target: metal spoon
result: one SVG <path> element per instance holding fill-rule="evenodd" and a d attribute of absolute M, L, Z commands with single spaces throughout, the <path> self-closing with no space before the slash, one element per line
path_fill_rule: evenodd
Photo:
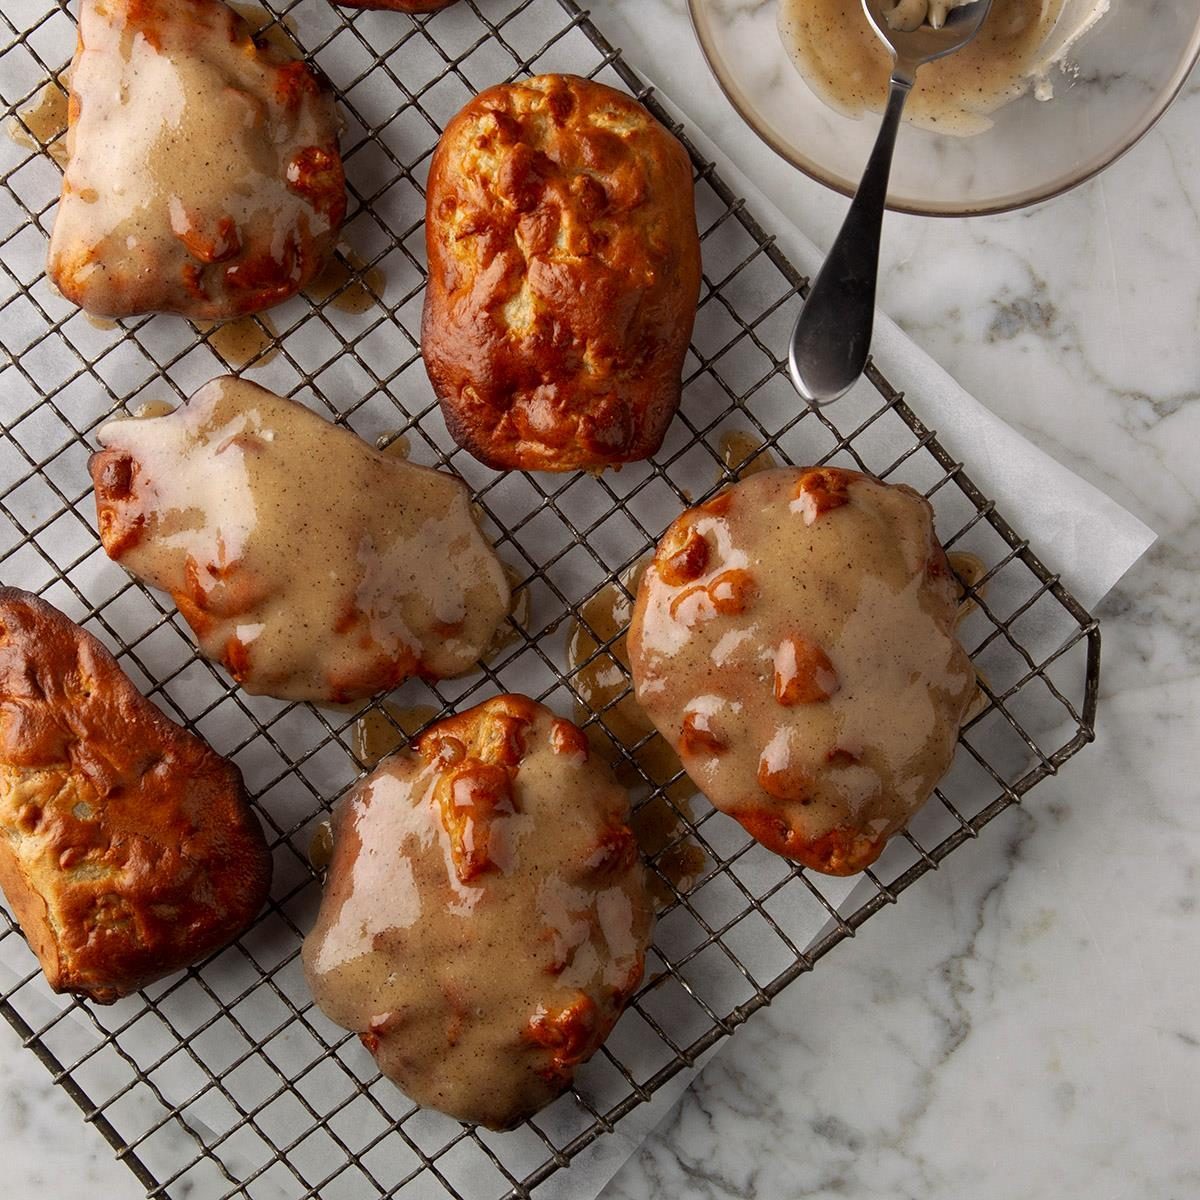
<path fill-rule="evenodd" d="M 794 329 L 789 352 L 789 370 L 796 388 L 811 403 L 824 404 L 841 397 L 859 379 L 865 367 L 872 336 L 881 229 L 894 147 L 902 112 L 920 66 L 960 49 L 976 35 L 990 9 L 992 0 L 979 0 L 951 10 L 938 30 L 924 24 L 908 32 L 891 26 L 887 13 L 896 20 L 896 0 L 861 0 L 874 31 L 889 48 L 894 57 L 889 94 L 882 125 L 858 189 L 834 245 L 814 282 Z"/>

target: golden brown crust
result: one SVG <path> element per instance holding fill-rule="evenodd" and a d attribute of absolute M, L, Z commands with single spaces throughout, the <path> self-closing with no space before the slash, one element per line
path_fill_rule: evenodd
<path fill-rule="evenodd" d="M 524 733 L 537 717 L 541 707 L 522 695 L 505 695 L 437 723 L 418 740 L 415 747 L 422 758 L 440 768 L 435 793 L 441 820 L 450 840 L 450 852 L 459 881 L 466 884 L 483 873 L 497 868 L 489 853 L 492 822 L 517 811 L 513 786 L 525 753 Z"/>
<path fill-rule="evenodd" d="M 646 458 L 658 449 L 680 400 L 681 372 L 696 310 L 701 275 L 690 162 L 681 144 L 636 101 L 612 88 L 574 76 L 548 75 L 488 89 L 475 98 L 448 125 L 433 158 L 428 186 L 426 232 L 430 270 L 422 331 L 422 353 L 452 436 L 480 460 L 494 467 L 557 471 L 597 467 Z"/>
<path fill-rule="evenodd" d="M 262 831 L 249 808 L 238 770 L 194 735 L 171 722 L 137 691 L 105 647 L 49 604 L 16 588 L 0 588 L 0 884 L 54 991 L 79 993 L 106 1004 L 204 957 L 233 939 L 258 913 L 268 892 L 272 864 Z"/>
<path fill-rule="evenodd" d="M 764 808 L 760 810 L 745 809 L 732 814 L 755 839 L 774 852 L 819 872 L 836 876 L 849 876 L 863 871 L 879 858 L 890 835 L 874 838 L 851 828 L 838 828 L 816 837 L 807 836 L 804 832 L 791 826 L 776 813 Z"/>
<path fill-rule="evenodd" d="M 307 286 L 326 265 L 346 212 L 345 178 L 338 146 L 338 120 L 331 91 L 317 71 L 264 39 L 254 38 L 246 21 L 218 0 L 110 0 L 102 6 L 92 0 L 81 13 L 68 109 L 70 156 L 48 259 L 47 273 L 64 296 L 94 315 L 114 318 L 166 310 L 195 319 L 222 320 L 256 312 L 283 302 Z M 161 60 L 206 59 L 224 83 L 217 98 L 184 96 L 184 108 L 211 105 L 215 129 L 204 129 L 203 138 L 224 141 L 245 136 L 246 112 L 253 113 L 254 153 L 244 155 L 246 175 L 228 181 L 226 197 L 214 205 L 185 176 L 203 179 L 206 148 L 196 144 L 193 170 L 173 173 L 142 195 L 146 180 L 120 182 L 138 193 L 144 207 L 134 223 L 105 219 L 106 201 L 122 166 L 111 164 L 102 147 L 90 146 L 86 165 L 76 161 L 77 138 L 140 137 L 156 117 L 135 105 L 115 105 L 108 94 L 135 87 L 136 69 L 119 76 L 121 59 L 113 46 L 114 30 L 127 43 L 151 48 Z M 106 114 L 100 126 L 80 135 L 81 119 L 93 105 Z M 111 59 L 112 73 L 78 69 L 85 56 Z M 253 195 L 264 181 L 276 189 L 272 194 Z M 113 204 L 110 211 L 128 217 L 128 207 Z"/>

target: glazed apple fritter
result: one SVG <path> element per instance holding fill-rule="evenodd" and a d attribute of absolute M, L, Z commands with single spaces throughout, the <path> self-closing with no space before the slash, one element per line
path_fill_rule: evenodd
<path fill-rule="evenodd" d="M 640 586 L 628 638 L 637 699 L 708 798 L 772 850 L 829 874 L 852 874 L 866 867 L 926 800 L 951 763 L 963 714 L 975 691 L 975 671 L 955 635 L 959 589 L 934 531 L 931 505 L 915 491 L 839 468 L 782 469 L 756 473 L 679 517 L 664 535 Z"/>
<path fill-rule="evenodd" d="M 629 798 L 604 762 L 591 757 L 587 739 L 578 727 L 524 696 L 504 695 L 429 727 L 412 751 L 389 758 L 344 801 L 335 818 L 334 848 L 318 920 L 304 943 L 303 963 L 315 1000 L 330 1019 L 358 1033 L 385 1073 L 412 1098 L 461 1119 L 504 1129 L 536 1111 L 569 1086 L 576 1069 L 600 1047 L 640 980 L 654 916 L 646 876 L 629 823 Z"/>
<path fill-rule="evenodd" d="M 338 121 L 332 95 L 313 69 L 264 41 L 254 40 L 245 21 L 219 0 L 81 0 L 77 48 L 70 74 L 66 169 L 49 249 L 48 274 L 64 295 L 94 315 L 112 318 L 165 310 L 204 320 L 231 318 L 275 305 L 295 294 L 320 272 L 332 251 L 346 210 L 344 176 L 337 143 Z"/>
<path fill-rule="evenodd" d="M 420 467 L 378 452 L 350 431 L 332 425 L 304 406 L 232 376 L 205 384 L 185 405 L 166 416 L 111 421 L 97 432 L 103 449 L 91 458 L 100 534 L 107 553 L 142 579 L 171 593 L 207 657 L 223 664 L 247 691 L 288 699 L 345 702 L 389 689 L 413 674 L 436 680 L 468 672 L 488 646 L 508 610 L 510 589 L 501 564 L 475 522 L 466 485 L 454 475 Z"/>

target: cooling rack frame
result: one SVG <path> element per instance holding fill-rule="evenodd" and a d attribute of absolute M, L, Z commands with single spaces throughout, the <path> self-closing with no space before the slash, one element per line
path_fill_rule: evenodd
<path fill-rule="evenodd" d="M 272 1096 L 235 1110 L 231 1129 L 201 1132 L 188 1121 L 194 1104 L 215 1089 L 224 1095 L 239 1062 L 209 1073 L 194 1097 L 168 1099 L 156 1075 L 179 1054 L 201 1063 L 205 1031 L 230 1022 L 247 1041 L 246 1062 L 288 1028 L 319 1038 L 314 1010 L 276 985 L 285 962 L 264 966 L 248 951 L 250 983 L 230 996 L 213 984 L 221 956 L 139 995 L 115 1018 L 76 999 L 33 1014 L 26 998 L 49 999 L 39 972 L 27 962 L 10 985 L 0 977 L 0 1012 L 152 1196 L 170 1196 L 199 1165 L 216 1167 L 214 1196 L 250 1195 L 279 1166 L 290 1195 L 329 1197 L 351 1166 L 379 1196 L 433 1194 L 483 1200 L 485 1192 L 463 1190 L 447 1165 L 462 1146 L 490 1164 L 501 1190 L 485 1197 L 528 1197 L 929 871 L 1093 740 L 1099 677 L 1100 629 L 872 363 L 858 400 L 829 410 L 803 409 L 779 419 L 786 328 L 807 282 L 575 0 L 461 0 L 457 16 L 360 13 L 328 7 L 327 28 L 303 49 L 317 61 L 344 36 L 365 50 L 363 69 L 338 80 L 339 97 L 352 118 L 347 164 L 370 153 L 394 176 L 372 193 L 351 170 L 352 221 L 388 209 L 387 188 L 404 180 L 418 194 L 443 108 L 430 102 L 445 79 L 473 90 L 472 58 L 498 48 L 511 59 L 509 78 L 552 66 L 559 46 L 582 37 L 590 48 L 587 73 L 623 85 L 682 138 L 704 196 L 705 285 L 701 311 L 720 317 L 689 357 L 684 405 L 666 447 L 649 468 L 586 481 L 522 475 L 534 503 L 519 519 L 504 516 L 506 476 L 482 470 L 445 438 L 429 395 L 416 407 L 396 399 L 420 366 L 414 319 L 421 293 L 419 222 L 376 221 L 391 237 L 348 266 L 343 292 L 397 258 L 412 283 L 379 298 L 366 331 L 347 329 L 336 314 L 337 293 L 261 327 L 264 357 L 274 351 L 296 371 L 291 390 L 329 404 L 331 418 L 370 434 L 369 405 L 391 402 L 395 435 L 416 439 L 425 457 L 466 475 L 502 555 L 517 560 L 521 588 L 541 586 L 545 618 L 513 622 L 513 641 L 460 688 L 434 689 L 442 710 L 512 686 L 510 670 L 543 675 L 538 698 L 578 707 L 574 670 L 554 645 L 592 593 L 636 562 L 681 507 L 725 485 L 737 472 L 718 452 L 720 433 L 736 426 L 784 460 L 815 444 L 810 461 L 843 462 L 888 477 L 916 479 L 935 503 L 964 511 L 946 540 L 950 547 L 988 541 L 987 572 L 967 593 L 980 631 L 971 651 L 977 662 L 1002 654 L 1009 668 L 982 676 L 985 704 L 965 729 L 959 757 L 989 795 L 968 809 L 941 787 L 932 801 L 937 839 L 907 830 L 849 899 L 828 900 L 821 879 L 790 865 L 764 885 L 746 882 L 756 849 L 745 837 L 734 845 L 719 813 L 680 810 L 674 841 L 696 840 L 710 864 L 698 881 L 681 891 L 653 860 L 672 896 L 661 917 L 683 914 L 700 931 L 697 943 L 659 956 L 632 1007 L 670 1057 L 644 1073 L 606 1047 L 600 1055 L 622 1094 L 610 1104 L 581 1084 L 565 1101 L 580 1117 L 559 1136 L 532 1120 L 524 1130 L 541 1161 L 515 1169 L 496 1139 L 458 1125 L 423 1138 L 421 1109 L 380 1098 L 377 1076 L 345 1066 L 354 1041 L 345 1034 L 295 1077 L 282 1072 Z M 101 416 L 72 408 L 77 383 L 130 409 L 149 387 L 168 385 L 181 400 L 189 355 L 212 344 L 210 331 L 194 331 L 159 359 L 148 350 L 166 317 L 129 321 L 109 339 L 76 330 L 77 313 L 50 294 L 44 274 L 23 277 L 10 265 L 20 238 L 45 236 L 54 201 L 44 178 L 34 187 L 23 175 L 43 155 L 31 152 L 0 172 L 0 193 L 21 218 L 0 237 L 0 332 L 21 296 L 43 336 L 14 352 L 0 335 L 31 404 L 10 412 L 0 399 L 0 448 L 19 466 L 16 479 L 0 478 L 0 512 L 16 539 L 0 543 L 0 576 L 49 596 L 105 640 L 153 698 L 175 718 L 200 731 L 228 704 L 249 717 L 251 732 L 233 755 L 261 742 L 279 754 L 287 771 L 253 790 L 276 853 L 295 852 L 316 814 L 333 800 L 304 774 L 327 746 L 349 750 L 357 716 L 299 706 L 255 707 L 194 653 L 165 672 L 145 653 L 158 636 L 182 636 L 170 604 L 130 580 L 99 599 L 93 590 L 95 538 L 66 557 L 51 549 L 58 523 L 88 504 L 87 477 L 67 483 L 63 463 L 77 461 Z M 354 1146 L 300 1086 L 319 1064 L 334 1061 L 355 1081 L 352 1101 L 365 1098 L 391 1121 L 367 1146 Z M 69 15 L 65 3 L 20 0 L 34 17 L 25 26 L 0 13 L 0 85 L 6 57 L 19 46 L 44 73 L 6 100 L 6 120 L 14 120 L 66 60 L 47 58 L 47 26 Z M 305 1119 L 331 1136 L 346 1161 L 316 1180 L 296 1167 L 304 1137 L 281 1143 L 262 1131 L 264 1113 L 283 1096 L 297 1097 Z M 297 358 L 299 330 L 329 331 L 361 368 L 367 397 L 345 410 L 328 403 L 320 369 Z M 790 962 L 767 977 L 739 960 L 731 935 L 752 912 L 790 948 Z M 710 949 L 725 955 L 747 986 L 736 1002 L 715 1008 L 693 970 Z M 259 987 L 275 990 L 287 1011 L 280 1028 L 258 1035 L 243 1024 L 238 1009 Z M 215 1013 L 185 1036 L 163 1015 L 185 986 L 208 994 Z M 300 935 L 289 905 L 316 884 L 292 868 L 261 919 Z M 669 991 L 701 1014 L 705 1029 L 678 1041 L 650 1002 Z M 147 1088 L 165 1113 L 133 1139 L 118 1127 L 120 1101 Z M 151 380 L 115 387 L 106 365 L 127 342 L 150 356 Z M 102 1051 L 123 1062 L 133 1080 L 101 1098 L 88 1087 L 88 1069 Z M 387 1138 L 401 1138 L 415 1165 L 406 1176 L 376 1178 L 368 1160 Z M 238 1175 L 221 1149 L 247 1129 L 271 1148 L 269 1159 Z M 169 1171 L 150 1161 L 149 1138 L 174 1125 L 194 1157 Z M 359 110 L 359 89 L 378 71 L 401 99 L 375 122 Z M 142 1061 L 135 1027 L 151 1013 L 179 1036 L 164 1052 Z M 1066 637 L 1030 649 L 1020 631 L 1049 605 L 1070 629 Z M 42 342 L 56 340 L 76 358 L 65 376 L 47 385 L 34 361 Z M 813 936 L 792 943 L 776 902 L 811 904 L 820 924 Z M 392 68 L 395 55 L 441 55 L 442 71 L 414 85 Z M 283 780 L 310 797 L 308 817 L 289 824 L 271 802 Z M 294 754 L 283 735 L 288 714 L 299 707 L 317 723 L 313 742 Z M 405 116 L 427 123 L 418 159 L 399 156 L 393 134 Z M 706 914 L 702 892 L 719 879 L 743 899 L 740 913 Z M 34 421 L 63 425 L 68 442 L 41 452 L 20 431 Z M 397 335 L 400 352 L 385 372 L 365 350 L 378 330 Z M 596 579 L 574 590 L 554 571 L 579 550 Z M 566 542 L 535 558 L 526 553 L 547 513 Z M 100 1039 L 80 1054 L 67 1055 L 55 1044 L 70 1022 Z M 124 596 L 151 614 L 149 626 L 127 637 L 119 615 Z M 0 963 L 20 945 L 21 934 L 0 908 Z M 469 12 L 478 36 L 443 46 L 440 34 Z M 762 360 L 761 374 L 742 382 L 728 365 L 735 352 Z M 620 512 L 629 527 L 618 549 L 603 551 L 605 524 Z M 191 709 L 180 698 L 198 671 L 211 700 Z M 54 500 L 48 512 L 25 503 L 24 489 L 34 483 Z M 980 746 L 998 730 L 1007 738 L 1002 764 Z M 271 5 L 279 23 L 315 0 Z M 782 282 L 763 300 L 757 277 Z M 613 639 L 598 637 L 596 656 L 611 651 Z M 578 504 L 570 493 L 587 486 L 591 501 Z M 1007 581 L 1019 571 L 1023 582 L 1014 597 Z M 603 725 L 609 705 L 585 717 Z M 1040 698 L 1025 714 L 1024 699 L 1035 688 Z M 884 423 L 903 433 L 879 440 Z M 769 391 L 772 417 L 757 404 Z M 536 26 L 552 8 L 557 22 Z M 641 771 L 630 746 L 626 765 Z"/>

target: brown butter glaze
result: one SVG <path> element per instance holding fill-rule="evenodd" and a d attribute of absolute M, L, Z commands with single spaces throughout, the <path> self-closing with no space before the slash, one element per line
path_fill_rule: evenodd
<path fill-rule="evenodd" d="M 653 912 L 629 822 L 628 796 L 602 764 L 591 758 L 581 730 L 525 697 L 502 696 L 429 728 L 413 752 L 390 757 L 341 804 L 335 817 L 334 849 L 318 920 L 302 947 L 306 974 L 318 1006 L 337 1024 L 359 1033 L 384 1072 L 414 1100 L 461 1119 L 505 1129 L 542 1107 L 570 1084 L 575 1068 L 598 1048 L 641 979 Z"/>
<path fill-rule="evenodd" d="M 664 536 L 640 587 L 628 641 L 638 700 L 714 805 L 735 817 L 765 845 L 820 871 L 847 875 L 868 866 L 925 800 L 950 764 L 961 719 L 975 687 L 971 663 L 954 636 L 959 590 L 933 532 L 931 506 L 914 491 L 839 469 L 788 469 L 757 473 L 680 517 Z"/>
<path fill-rule="evenodd" d="M 722 433 L 719 443 L 720 456 L 726 471 L 718 474 L 718 482 L 726 472 L 739 480 L 780 466 L 775 452 L 766 446 L 759 436 L 746 430 L 734 429 Z"/>
<path fill-rule="evenodd" d="M 275 359 L 279 352 L 278 331 L 267 314 L 259 314 L 213 324 L 197 322 L 196 327 L 214 351 L 233 369 L 240 370 L 251 364 L 257 367 L 265 366 Z"/>
<path fill-rule="evenodd" d="M 452 435 L 472 454 L 493 467 L 554 471 L 598 468 L 647 457 L 657 450 L 680 400 L 681 372 L 696 309 L 701 276 L 690 161 L 680 143 L 630 96 L 573 75 L 545 75 L 485 90 L 448 124 L 430 166 L 426 234 L 430 268 L 422 328 L 422 354 Z"/>
<path fill-rule="evenodd" d="M 631 824 L 643 854 L 655 865 L 649 882 L 657 904 L 662 908 L 676 900 L 676 892 L 685 893 L 706 869 L 707 855 L 689 836 L 685 821 L 692 818 L 691 796 L 698 790 L 685 773 L 677 753 L 656 730 L 632 691 L 626 633 L 632 608 L 629 596 L 636 593 L 648 559 L 641 560 L 584 602 L 569 629 L 567 652 L 573 688 L 578 696 L 577 720 L 584 722 L 595 712 L 601 719 L 586 726 L 591 749 L 609 762 L 618 781 L 633 790 L 643 785 L 644 776 L 657 790 L 634 810 Z"/>
<path fill-rule="evenodd" d="M 159 400 L 153 400 L 142 403 L 135 409 L 134 414 L 135 419 L 151 419 L 168 415 L 175 411 L 175 406 L 168 402 Z"/>
<path fill-rule="evenodd" d="M 306 408 L 245 381 L 226 376 L 208 384 L 168 417 L 107 423 L 97 433 L 104 450 L 91 458 L 101 538 L 109 555 L 151 584 L 171 592 L 207 656 L 224 664 L 247 691 L 284 698 L 343 702 L 391 688 L 410 675 L 443 679 L 469 670 L 490 642 L 509 605 L 509 587 L 500 563 L 473 520 L 467 488 L 457 477 L 390 458 Z"/>
<path fill-rule="evenodd" d="M 67 127 L 68 101 L 65 85 L 70 74 L 68 70 L 48 82 L 34 102 L 9 119 L 7 131 L 12 141 L 28 149 L 46 152 L 61 167 L 67 162 L 67 144 L 64 135 Z"/>
<path fill-rule="evenodd" d="M 966 598 L 967 589 L 981 589 L 983 579 L 988 573 L 988 568 L 981 558 L 971 552 L 963 551 L 952 551 L 947 556 L 951 567 L 963 587 L 964 609 L 974 602 Z"/>
<path fill-rule="evenodd" d="M 327 869 L 332 858 L 333 846 L 332 821 L 325 820 L 318 823 L 310 838 L 308 853 L 310 865 L 316 872 L 323 872 Z"/>
<path fill-rule="evenodd" d="M 1039 64 L 1039 54 L 1061 13 L 1064 0 L 996 0 L 977 37 L 958 52 L 922 67 L 905 109 L 905 119 L 925 128 L 960 135 L 976 134 L 991 126 L 990 114 L 1029 89 L 1031 74 Z M 888 88 L 890 55 L 868 23 L 860 0 L 781 0 L 779 24 L 784 43 L 800 74 L 819 97 L 836 110 L 852 117 L 883 110 Z"/>
<path fill-rule="evenodd" d="M 351 314 L 362 314 L 381 303 L 386 287 L 386 275 L 381 265 L 370 266 L 353 250 L 343 247 L 330 259 L 323 272 L 305 288 L 305 295 L 318 306 L 327 303 L 332 308 Z"/>
<path fill-rule="evenodd" d="M 408 435 L 398 432 L 386 432 L 377 437 L 375 443 L 377 449 L 388 456 L 407 461 L 411 453 L 411 444 Z"/>
<path fill-rule="evenodd" d="M 330 93 L 311 68 L 264 40 L 254 40 L 245 21 L 219 0 L 81 0 L 78 46 L 71 70 L 67 168 L 49 250 L 48 272 L 63 294 L 91 313 L 115 318 L 150 311 L 169 311 L 213 321 L 260 310 L 294 295 L 319 273 L 332 248 L 345 213 L 345 186 L 337 144 L 338 120 Z"/>
<path fill-rule="evenodd" d="M 373 769 L 384 758 L 409 744 L 416 732 L 435 718 L 439 710 L 431 705 L 403 706 L 385 700 L 376 707 L 372 707 L 355 722 L 353 734 L 353 748 L 356 759 L 364 768 Z"/>

